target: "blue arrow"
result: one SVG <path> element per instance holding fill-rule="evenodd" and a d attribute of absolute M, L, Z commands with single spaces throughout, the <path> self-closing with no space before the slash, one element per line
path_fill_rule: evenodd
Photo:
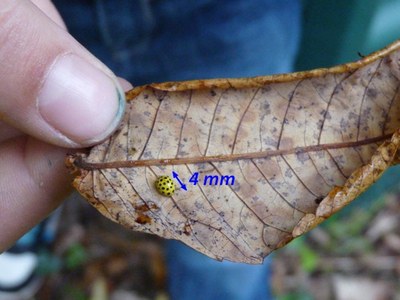
<path fill-rule="evenodd" d="M 186 191 L 187 191 L 187 187 L 186 186 L 180 179 L 177 173 L 173 171 L 172 172 L 173 178 L 175 178 L 178 182 L 179 183 L 181 188 Z"/>

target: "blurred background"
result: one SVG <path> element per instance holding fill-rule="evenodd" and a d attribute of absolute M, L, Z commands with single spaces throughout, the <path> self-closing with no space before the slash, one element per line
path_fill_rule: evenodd
<path fill-rule="evenodd" d="M 400 202 L 400 167 L 392 167 L 376 184 L 350 205 L 308 234 L 296 240 L 274 254 L 272 287 L 277 299 L 350 299 L 352 294 L 356 299 L 389 299 L 400 299 Z M 163 249 L 163 241 L 155 237 L 127 231 L 104 218 L 77 195 L 72 195 L 60 212 L 62 220 L 58 230 L 58 237 L 51 252 L 41 252 L 42 262 L 40 272 L 49 276 L 37 299 L 168 299 L 165 280 L 166 272 Z M 303 29 L 301 46 L 296 65 L 297 71 L 330 66 L 356 60 L 400 38 L 400 0 L 352 0 L 330 1 L 304 0 Z"/>
<path fill-rule="evenodd" d="M 400 299 L 400 167 L 396 166 L 389 169 L 379 181 L 353 202 L 320 226 L 306 235 L 296 240 L 283 249 L 276 252 L 273 263 L 274 269 L 273 287 L 278 299 Z M 382 48 L 400 38 L 400 1 L 396 0 L 375 1 L 371 0 L 329 1 L 307 0 L 303 2 L 303 36 L 296 66 L 296 70 L 305 70 L 322 67 L 326 67 L 357 60 L 362 56 L 367 55 Z"/>

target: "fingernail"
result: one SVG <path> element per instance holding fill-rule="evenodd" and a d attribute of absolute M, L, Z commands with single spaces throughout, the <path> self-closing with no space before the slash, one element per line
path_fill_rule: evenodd
<path fill-rule="evenodd" d="M 83 59 L 73 54 L 68 54 L 57 59 L 57 60 L 50 69 L 46 77 L 38 97 L 38 108 L 41 115 L 46 122 L 57 131 L 63 135 L 73 143 L 83 146 L 91 145 L 104 139 L 112 132 L 119 123 L 123 115 L 125 104 L 125 97 L 121 88 L 116 79 L 113 79 Z"/>

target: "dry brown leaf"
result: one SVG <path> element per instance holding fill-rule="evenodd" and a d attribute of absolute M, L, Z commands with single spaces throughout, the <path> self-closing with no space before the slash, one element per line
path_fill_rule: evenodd
<path fill-rule="evenodd" d="M 170 239 L 176 239 L 213 258 L 250 263 L 261 263 L 266 255 L 314 227 L 351 201 L 375 181 L 395 161 L 399 144 L 400 112 L 399 82 L 400 78 L 400 41 L 357 62 L 331 68 L 283 75 L 241 79 L 222 79 L 154 84 L 135 88 L 127 93 L 128 105 L 125 118 L 118 131 L 109 139 L 91 149 L 89 154 L 78 154 L 68 157 L 68 165 L 79 172 L 73 184 L 82 195 L 105 216 L 131 229 L 155 234 Z M 179 189 L 170 197 L 160 195 L 153 184 L 160 175 L 170 175 L 173 170 L 186 185 L 188 190 Z M 227 180 L 217 185 L 204 184 L 204 178 L 212 175 L 221 182 L 222 176 L 235 176 L 234 184 Z M 190 184 L 189 180 L 196 171 L 199 175 L 197 185 Z"/>

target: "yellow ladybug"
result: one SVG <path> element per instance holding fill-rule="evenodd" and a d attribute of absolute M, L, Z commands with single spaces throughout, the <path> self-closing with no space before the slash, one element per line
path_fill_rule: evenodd
<path fill-rule="evenodd" d="M 155 186 L 158 192 L 163 195 L 166 196 L 172 196 L 175 190 L 175 185 L 172 178 L 168 176 L 160 176 L 155 183 Z"/>

